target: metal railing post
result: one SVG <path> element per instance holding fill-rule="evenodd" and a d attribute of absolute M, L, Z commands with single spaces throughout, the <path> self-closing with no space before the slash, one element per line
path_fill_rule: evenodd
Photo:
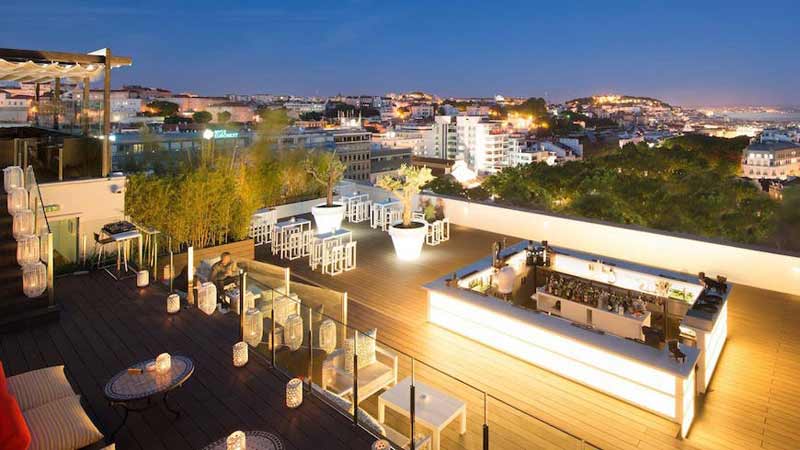
<path fill-rule="evenodd" d="M 58 179 L 59 181 L 63 181 L 63 144 L 58 146 Z"/>
<path fill-rule="evenodd" d="M 309 388 L 312 392 L 314 391 L 310 389 L 313 382 L 313 323 L 312 310 L 309 306 L 308 311 L 308 322 L 309 326 L 308 333 L 308 372 Z"/>
<path fill-rule="evenodd" d="M 239 269 L 239 292 L 238 311 L 240 319 L 240 341 L 244 341 L 245 312 L 245 306 L 246 278 L 247 274 L 243 269 Z"/>
<path fill-rule="evenodd" d="M 171 247 L 171 243 L 170 242 L 169 259 L 169 289 L 170 293 L 174 292 L 173 284 L 174 280 L 173 271 L 174 273 L 174 255 Z"/>
<path fill-rule="evenodd" d="M 488 412 L 488 397 L 486 393 L 487 392 L 483 392 L 484 402 L 484 413 L 483 436 L 483 450 L 489 450 L 489 435 Z"/>
<path fill-rule="evenodd" d="M 273 367 L 276 367 L 276 341 L 275 343 L 276 335 L 275 312 L 274 306 L 275 298 L 275 293 L 276 292 L 272 291 L 272 297 L 273 295 L 271 310 L 271 362 Z"/>
<path fill-rule="evenodd" d="M 53 237 L 52 232 L 48 231 L 47 236 L 47 244 L 48 248 L 47 257 L 47 285 L 49 305 L 53 307 L 55 303 L 54 290 L 54 278 L 53 255 Z"/>
<path fill-rule="evenodd" d="M 411 450 L 415 450 L 415 393 L 415 358 L 411 358 L 411 383 L 409 391 L 410 399 L 410 406 L 409 410 L 410 414 L 410 426 L 411 446 Z"/>
<path fill-rule="evenodd" d="M 353 373 L 353 415 L 354 425 L 358 426 L 358 417 L 357 413 L 359 408 L 358 383 L 358 330 L 354 330 L 354 338 Z"/>

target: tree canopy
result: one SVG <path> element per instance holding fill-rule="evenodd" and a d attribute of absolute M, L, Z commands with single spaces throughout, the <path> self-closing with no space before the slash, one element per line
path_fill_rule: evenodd
<path fill-rule="evenodd" d="M 176 115 L 179 109 L 179 105 L 175 103 L 166 101 L 156 100 L 151 102 L 146 105 L 151 114 L 157 116 L 162 116 L 167 117 Z"/>
<path fill-rule="evenodd" d="M 211 113 L 206 111 L 198 111 L 194 113 L 192 117 L 195 123 L 202 124 L 209 123 L 213 118 L 213 117 Z"/>

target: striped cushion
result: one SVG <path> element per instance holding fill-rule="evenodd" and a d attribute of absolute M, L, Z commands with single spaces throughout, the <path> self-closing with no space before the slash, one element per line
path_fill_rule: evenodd
<path fill-rule="evenodd" d="M 85 413 L 80 403 L 80 396 L 75 395 L 60 399 L 39 407 L 22 412 L 31 432 L 32 440 L 29 450 L 70 450 L 82 448 L 100 440 L 104 437 Z"/>
<path fill-rule="evenodd" d="M 64 371 L 64 366 L 62 365 L 32 371 L 13 376 L 8 378 L 8 392 L 15 396 L 19 404 L 21 410 L 24 411 L 41 406 L 55 400 L 75 395 L 75 393 L 65 376 Z"/>

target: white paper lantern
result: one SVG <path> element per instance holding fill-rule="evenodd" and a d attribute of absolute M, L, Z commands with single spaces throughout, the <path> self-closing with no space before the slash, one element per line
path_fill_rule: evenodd
<path fill-rule="evenodd" d="M 149 272 L 146 270 L 141 270 L 137 272 L 137 287 L 142 288 L 147 287 L 149 283 Z"/>
<path fill-rule="evenodd" d="M 208 315 L 211 315 L 216 310 L 217 298 L 216 286 L 212 283 L 206 282 L 201 285 L 198 289 L 198 298 L 197 303 L 199 309 Z"/>
<path fill-rule="evenodd" d="M 293 378 L 287 383 L 286 388 L 286 406 L 290 408 L 296 408 L 302 404 L 303 398 L 303 389 L 302 380 L 298 378 Z"/>
<path fill-rule="evenodd" d="M 6 193 L 10 193 L 11 189 L 18 187 L 23 187 L 23 171 L 21 167 L 17 166 L 10 166 L 3 169 L 4 175 L 4 188 Z"/>
<path fill-rule="evenodd" d="M 233 345 L 233 365 L 236 367 L 242 367 L 247 364 L 248 360 L 248 347 L 246 342 L 240 341 Z"/>
<path fill-rule="evenodd" d="M 257 347 L 262 342 L 263 334 L 263 316 L 260 310 L 254 308 L 250 308 L 245 312 L 244 329 L 244 341 L 248 343 L 250 346 Z"/>
<path fill-rule="evenodd" d="M 324 319 L 320 325 L 319 330 L 319 347 L 327 353 L 331 353 L 336 347 L 336 339 L 337 341 L 336 332 L 336 325 L 334 321 L 330 319 Z"/>
<path fill-rule="evenodd" d="M 45 265 L 40 261 L 32 264 L 28 264 L 22 267 L 23 275 L 23 291 L 26 296 L 30 298 L 35 298 L 41 296 L 45 291 L 47 287 L 47 270 Z"/>
<path fill-rule="evenodd" d="M 303 318 L 296 314 L 291 314 L 286 321 L 284 329 L 284 335 L 286 344 L 291 352 L 299 349 L 303 341 Z"/>
<path fill-rule="evenodd" d="M 19 211 L 24 210 L 28 208 L 28 191 L 23 188 L 25 187 L 13 187 L 7 194 L 7 209 L 10 214 L 14 214 Z"/>
<path fill-rule="evenodd" d="M 246 436 L 244 432 L 240 431 L 236 431 L 227 437 L 226 442 L 226 450 L 246 450 Z"/>
<path fill-rule="evenodd" d="M 13 214 L 12 233 L 14 238 L 18 240 L 25 236 L 35 234 L 34 225 L 35 217 L 33 212 L 28 209 L 23 209 Z"/>
<path fill-rule="evenodd" d="M 156 373 L 161 374 L 167 373 L 171 368 L 171 356 L 167 353 L 162 353 L 157 356 L 156 361 Z"/>
<path fill-rule="evenodd" d="M 176 294 L 170 294 L 167 298 L 167 313 L 173 314 L 179 312 L 180 308 L 180 297 Z"/>
<path fill-rule="evenodd" d="M 38 236 L 30 234 L 22 236 L 17 242 L 17 263 L 21 266 L 38 262 L 40 258 L 40 245 Z"/>

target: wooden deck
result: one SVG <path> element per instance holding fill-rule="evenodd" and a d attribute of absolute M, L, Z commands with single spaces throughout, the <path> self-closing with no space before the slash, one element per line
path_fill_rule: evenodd
<path fill-rule="evenodd" d="M 182 415 L 176 421 L 160 406 L 140 414 L 132 413 L 127 424 L 116 437 L 116 449 L 197 449 L 238 429 L 267 431 L 278 434 L 288 449 L 318 449 L 323 442 L 326 449 L 367 449 L 373 440 L 366 432 L 356 428 L 343 416 L 308 395 L 301 408 L 292 411 L 284 406 L 285 379 L 269 368 L 269 364 L 258 358 L 252 358 L 246 367 L 237 370 L 231 364 L 231 346 L 238 340 L 237 315 L 207 317 L 196 309 L 183 309 L 178 315 L 168 316 L 165 311 L 166 292 L 160 288 L 136 289 L 134 280 L 114 281 L 103 272 L 57 279 L 58 299 L 64 307 L 60 322 L 0 337 L 0 357 L 9 375 L 48 366 L 64 364 L 73 388 L 82 395 L 84 406 L 102 433 L 109 434 L 121 420 L 121 413 L 109 406 L 103 395 L 103 386 L 117 372 L 138 361 L 150 358 L 164 351 L 191 357 L 197 366 L 194 375 L 173 397 L 180 404 Z"/>
<path fill-rule="evenodd" d="M 421 285 L 489 254 L 492 242 L 503 237 L 490 233 L 453 226 L 451 240 L 436 247 L 425 246 L 421 260 L 411 263 L 396 261 L 388 234 L 371 230 L 367 226 L 348 224 L 358 242 L 358 269 L 335 277 L 310 271 L 305 258 L 288 264 L 296 277 L 337 290 L 349 292 L 349 323 L 361 330 L 378 327 L 378 339 L 404 353 L 460 379 L 523 411 L 604 448 L 631 449 L 800 449 L 800 409 L 796 401 L 800 388 L 796 375 L 800 369 L 800 330 L 795 325 L 800 317 L 800 298 L 742 286 L 735 286 L 729 302 L 729 337 L 708 394 L 699 399 L 699 411 L 688 438 L 678 439 L 678 425 L 649 413 L 426 322 L 427 300 Z M 494 400 L 489 401 L 489 419 L 492 448 L 576 448 L 570 438 Z M 429 377 L 469 404 L 468 435 L 460 437 L 452 428 L 444 431 L 442 448 L 479 448 L 482 419 L 482 397 L 466 385 L 462 385 L 417 363 L 418 377 Z M 257 259 L 281 265 L 288 263 L 275 258 L 262 247 L 257 252 Z M 408 356 L 401 359 L 401 378 L 410 372 Z"/>

